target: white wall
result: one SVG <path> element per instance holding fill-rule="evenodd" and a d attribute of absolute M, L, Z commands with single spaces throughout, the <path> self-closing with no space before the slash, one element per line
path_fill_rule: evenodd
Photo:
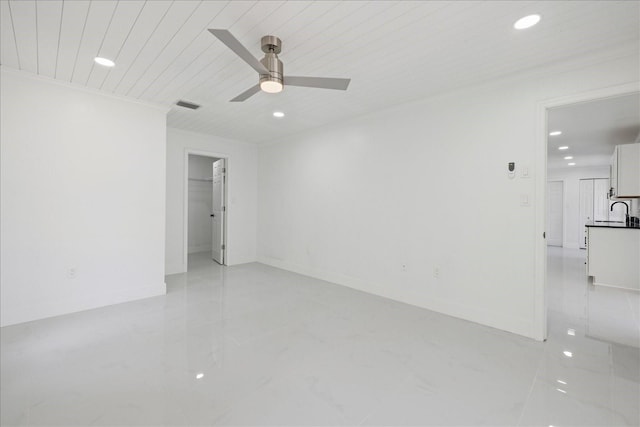
<path fill-rule="evenodd" d="M 539 311 L 535 311 L 536 226 L 534 208 L 545 200 L 535 200 L 536 133 L 538 106 L 546 100 L 639 80 L 638 56 L 607 60 L 593 59 L 533 72 L 408 104 L 283 139 L 259 148 L 258 259 L 262 262 L 523 335 L 539 338 Z M 519 177 L 507 179 L 507 163 L 515 161 Z M 530 178 L 520 177 L 523 165 L 529 168 Z M 520 206 L 523 196 L 529 199 L 530 206 Z"/>
<path fill-rule="evenodd" d="M 212 165 L 216 158 L 193 155 L 189 155 L 188 210 L 188 253 L 206 252 L 211 252 L 212 246 L 212 220 L 210 216 L 212 212 L 212 197 L 213 185 L 211 180 L 203 181 L 212 177 Z"/>
<path fill-rule="evenodd" d="M 569 248 L 580 248 L 580 239 L 584 238 L 584 229 L 580 226 L 579 183 L 581 179 L 598 178 L 609 178 L 609 166 L 602 166 L 600 167 L 579 167 L 568 169 L 549 169 L 547 172 L 547 177 L 549 181 L 564 181 L 563 236 L 563 246 Z"/>
<path fill-rule="evenodd" d="M 204 179 L 212 179 L 212 165 L 214 161 L 218 160 L 218 158 L 212 157 L 203 156 L 195 155 L 189 155 L 189 178 Z"/>
<path fill-rule="evenodd" d="M 1 309 L 1 325 L 8 325 L 161 294 L 165 292 L 163 272 L 164 237 L 164 204 L 166 110 L 106 95 L 3 69 L 1 75 Z"/>
<path fill-rule="evenodd" d="M 228 195 L 227 218 L 227 264 L 232 265 L 256 261 L 257 172 L 257 149 L 255 145 L 213 136 L 184 131 L 172 128 L 167 128 L 167 166 L 166 189 L 167 193 L 166 214 L 167 215 L 165 269 L 167 275 L 187 271 L 183 262 L 184 250 L 184 197 L 185 185 L 184 181 L 185 153 L 187 149 L 198 150 L 228 158 L 227 165 L 227 187 Z"/>

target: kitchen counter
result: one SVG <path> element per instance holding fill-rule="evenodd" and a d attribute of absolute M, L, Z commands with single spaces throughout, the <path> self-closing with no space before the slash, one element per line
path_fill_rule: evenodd
<path fill-rule="evenodd" d="M 633 226 L 627 225 L 623 222 L 599 222 L 595 221 L 597 222 L 588 222 L 584 225 L 587 227 L 595 227 L 608 228 L 629 229 L 635 229 L 640 230 L 640 226 Z"/>

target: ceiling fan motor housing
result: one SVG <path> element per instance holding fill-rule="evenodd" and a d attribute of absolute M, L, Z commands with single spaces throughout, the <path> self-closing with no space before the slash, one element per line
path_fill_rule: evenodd
<path fill-rule="evenodd" d="M 281 52 L 282 43 L 278 37 L 268 35 L 261 38 L 262 51 L 265 52 L 265 57 L 260 61 L 270 72 L 270 74 L 260 74 L 260 83 L 267 81 L 277 82 L 284 86 L 283 77 L 284 72 L 283 69 L 283 64 L 276 55 Z"/>

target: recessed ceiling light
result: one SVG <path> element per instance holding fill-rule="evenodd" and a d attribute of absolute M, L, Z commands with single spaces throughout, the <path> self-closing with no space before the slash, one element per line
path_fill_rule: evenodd
<path fill-rule="evenodd" d="M 199 373 L 196 375 L 196 379 L 202 379 L 204 377 L 204 373 Z"/>
<path fill-rule="evenodd" d="M 567 166 L 574 166 L 577 164 L 573 162 L 571 162 L 567 164 L 569 165 Z"/>
<path fill-rule="evenodd" d="M 558 388 L 556 390 L 564 394 L 568 393 L 564 390 L 559 388 Z"/>
<path fill-rule="evenodd" d="M 557 136 L 562 134 L 562 131 L 553 131 L 548 134 L 551 136 Z"/>
<path fill-rule="evenodd" d="M 94 60 L 97 64 L 107 67 L 114 67 L 115 65 L 114 61 L 111 60 L 106 58 L 100 57 L 95 57 Z"/>
<path fill-rule="evenodd" d="M 572 356 L 572 352 L 568 351 L 563 351 L 563 353 L 566 357 L 571 358 Z"/>
<path fill-rule="evenodd" d="M 565 160 L 569 160 L 573 159 L 573 156 L 568 156 L 564 157 Z"/>
<path fill-rule="evenodd" d="M 561 146 L 557 148 L 560 150 L 566 150 L 570 147 L 566 146 Z"/>
<path fill-rule="evenodd" d="M 571 328 L 567 330 L 567 334 L 571 336 L 575 336 L 575 331 L 576 333 L 575 329 L 571 329 Z"/>
<path fill-rule="evenodd" d="M 534 14 L 532 14 L 519 19 L 519 20 L 514 23 L 514 28 L 517 29 L 524 29 L 529 28 L 535 25 L 539 22 L 541 18 L 540 15 Z"/>
<path fill-rule="evenodd" d="M 285 114 L 284 113 L 280 111 L 275 111 L 277 112 L 273 112 L 273 116 L 277 118 L 281 118 L 285 116 Z"/>
<path fill-rule="evenodd" d="M 568 384 L 564 381 L 558 379 L 557 382 L 561 384 L 565 385 Z"/>

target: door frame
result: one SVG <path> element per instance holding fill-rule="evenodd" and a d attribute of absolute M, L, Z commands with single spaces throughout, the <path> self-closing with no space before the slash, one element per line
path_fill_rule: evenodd
<path fill-rule="evenodd" d="M 534 263 L 534 318 L 532 336 L 535 340 L 543 341 L 547 339 L 548 333 L 547 328 L 546 271 L 547 245 L 544 236 L 546 224 L 546 214 L 547 150 L 548 126 L 548 109 L 573 104 L 626 95 L 640 92 L 640 82 L 635 82 L 554 98 L 538 101 L 535 108 L 535 156 L 534 160 L 535 168 L 535 202 L 534 223 L 535 234 Z"/>
<path fill-rule="evenodd" d="M 228 265 L 229 254 L 228 235 L 228 220 L 231 210 L 228 202 L 229 198 L 229 185 L 230 156 L 227 154 L 198 149 L 185 148 L 183 156 L 184 169 L 183 182 L 183 272 L 188 271 L 188 217 L 189 212 L 188 208 L 189 196 L 188 190 L 189 166 L 189 155 L 195 155 L 225 160 L 225 166 L 224 197 L 225 214 L 223 217 L 223 243 L 225 246 L 225 252 L 222 265 Z"/>

